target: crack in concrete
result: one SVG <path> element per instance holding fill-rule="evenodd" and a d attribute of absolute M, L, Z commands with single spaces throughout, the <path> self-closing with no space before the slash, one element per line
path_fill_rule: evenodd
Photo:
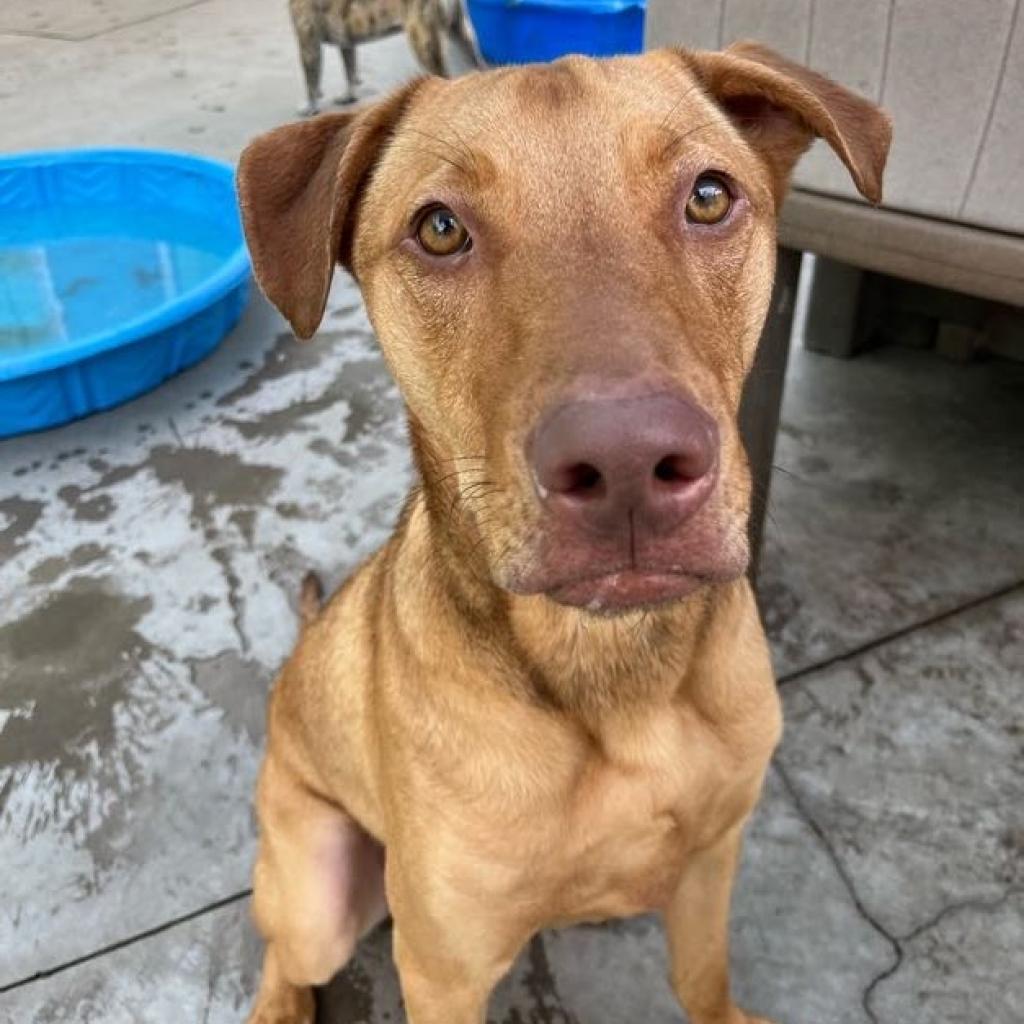
<path fill-rule="evenodd" d="M 791 802 L 798 814 L 811 830 L 825 851 L 857 912 L 892 948 L 894 961 L 873 977 L 862 992 L 862 1006 L 872 1024 L 883 1024 L 872 1004 L 873 995 L 880 985 L 896 974 L 906 960 L 906 946 L 931 930 L 949 917 L 965 911 L 992 913 L 998 910 L 1011 899 L 1024 895 L 1024 885 L 1011 885 L 995 899 L 987 900 L 977 898 L 960 900 L 950 904 L 916 927 L 903 934 L 894 934 L 870 911 L 858 892 L 852 875 L 821 824 L 810 811 L 785 766 L 776 756 L 771 767 L 783 785 Z"/>
<path fill-rule="evenodd" d="M 873 977 L 862 993 L 863 1009 L 872 1024 L 882 1024 L 872 1004 L 874 994 L 880 985 L 895 975 L 901 968 L 906 958 L 905 946 L 925 934 L 951 915 L 967 910 L 992 913 L 1014 896 L 1024 892 L 1024 886 L 1011 886 L 995 900 L 965 899 L 944 907 L 929 919 L 903 935 L 891 933 L 868 908 L 860 896 L 853 878 L 823 827 L 811 813 L 786 769 L 777 756 L 773 761 L 772 767 L 783 785 L 796 811 L 816 836 L 833 865 L 857 912 L 893 949 L 893 962 Z M 902 639 L 909 635 L 942 623 L 983 606 L 1011 596 L 1024 589 L 1024 580 L 1018 580 L 993 591 L 866 642 L 854 648 L 778 677 L 780 687 L 806 678 L 835 665 L 848 661 Z M 815 704 L 811 691 L 805 691 Z"/>
<path fill-rule="evenodd" d="M 903 963 L 904 954 L 900 940 L 889 932 L 885 927 L 870 911 L 858 893 L 853 879 L 823 827 L 810 812 L 788 772 L 777 757 L 772 761 L 772 769 L 780 780 L 796 811 L 817 838 L 833 866 L 859 915 L 892 947 L 894 962 L 871 980 L 862 993 L 862 1006 L 872 1024 L 881 1024 L 871 1004 L 871 998 L 878 985 L 897 971 Z"/>
<path fill-rule="evenodd" d="M 239 643 L 241 653 L 246 656 L 251 649 L 244 630 L 243 605 L 240 595 L 241 580 L 235 572 L 232 566 L 226 548 L 218 547 L 211 550 L 211 556 L 221 568 L 227 587 L 227 595 L 229 606 L 231 610 L 233 628 Z"/>
<path fill-rule="evenodd" d="M 996 912 L 1012 899 L 1024 895 L 1024 885 L 1013 885 L 993 899 L 970 898 L 954 902 L 944 907 L 929 919 L 898 938 L 901 943 L 908 943 L 917 939 L 950 917 L 966 911 L 971 911 L 983 914 L 990 914 Z"/>

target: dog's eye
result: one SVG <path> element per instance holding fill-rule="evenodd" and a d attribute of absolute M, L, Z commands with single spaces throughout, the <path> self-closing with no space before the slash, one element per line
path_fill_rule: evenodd
<path fill-rule="evenodd" d="M 417 239 L 425 251 L 435 256 L 449 256 L 454 255 L 468 248 L 471 240 L 468 232 L 457 216 L 447 207 L 435 207 L 426 212 L 420 220 L 416 232 Z"/>
<path fill-rule="evenodd" d="M 711 174 L 704 174 L 697 179 L 693 187 L 686 205 L 686 215 L 689 222 L 705 225 L 715 224 L 723 220 L 732 206 L 732 197 L 727 185 L 721 177 Z"/>

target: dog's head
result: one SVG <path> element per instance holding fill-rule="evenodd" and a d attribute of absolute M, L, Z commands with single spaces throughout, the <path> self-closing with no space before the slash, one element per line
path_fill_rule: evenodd
<path fill-rule="evenodd" d="M 245 225 L 258 280 L 301 337 L 312 336 L 321 319 L 336 262 L 355 273 L 385 355 L 404 394 L 427 498 L 438 516 L 450 517 L 498 586 L 603 611 L 660 603 L 745 572 L 750 482 L 737 430 L 737 410 L 769 304 L 775 259 L 775 221 L 792 167 L 815 135 L 827 139 L 865 196 L 877 202 L 890 136 L 889 119 L 874 105 L 760 47 L 743 43 L 721 53 L 667 51 L 604 61 L 570 57 L 547 66 L 498 70 L 451 81 L 422 79 L 370 108 L 283 127 L 256 140 L 242 155 L 239 179 Z"/>

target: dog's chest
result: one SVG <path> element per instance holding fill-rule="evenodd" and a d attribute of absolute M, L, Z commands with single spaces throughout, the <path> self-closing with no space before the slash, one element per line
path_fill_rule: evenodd
<path fill-rule="evenodd" d="M 705 726 L 676 718 L 650 726 L 630 738 L 630 750 L 618 756 L 613 747 L 605 758 L 594 759 L 576 792 L 569 817 L 572 827 L 561 865 L 565 878 L 565 909 L 568 917 L 615 916 L 662 907 L 669 899 L 690 851 L 705 844 L 723 829 L 726 820 L 742 815 L 750 801 L 750 782 L 727 747 Z"/>
<path fill-rule="evenodd" d="M 663 715 L 644 723 L 630 723 L 597 751 L 586 754 L 561 778 L 554 778 L 551 792 L 520 819 L 522 832 L 509 840 L 506 821 L 504 856 L 519 861 L 509 876 L 517 879 L 509 895 L 529 905 L 541 901 L 551 923 L 631 915 L 662 907 L 670 898 L 688 856 L 746 815 L 756 798 L 762 765 L 739 761 L 729 743 L 707 725 L 685 715 Z"/>

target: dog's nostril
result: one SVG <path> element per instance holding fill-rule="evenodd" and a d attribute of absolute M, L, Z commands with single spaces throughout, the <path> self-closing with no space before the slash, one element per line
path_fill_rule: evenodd
<path fill-rule="evenodd" d="M 599 470 L 593 465 L 586 463 L 577 463 L 567 468 L 564 472 L 562 485 L 559 489 L 563 494 L 580 497 L 599 496 L 603 491 L 603 479 Z"/>
<path fill-rule="evenodd" d="M 679 456 L 672 455 L 663 457 L 656 465 L 654 469 L 654 477 L 662 482 L 671 484 L 688 482 L 692 477 L 686 472 L 686 460 Z"/>

